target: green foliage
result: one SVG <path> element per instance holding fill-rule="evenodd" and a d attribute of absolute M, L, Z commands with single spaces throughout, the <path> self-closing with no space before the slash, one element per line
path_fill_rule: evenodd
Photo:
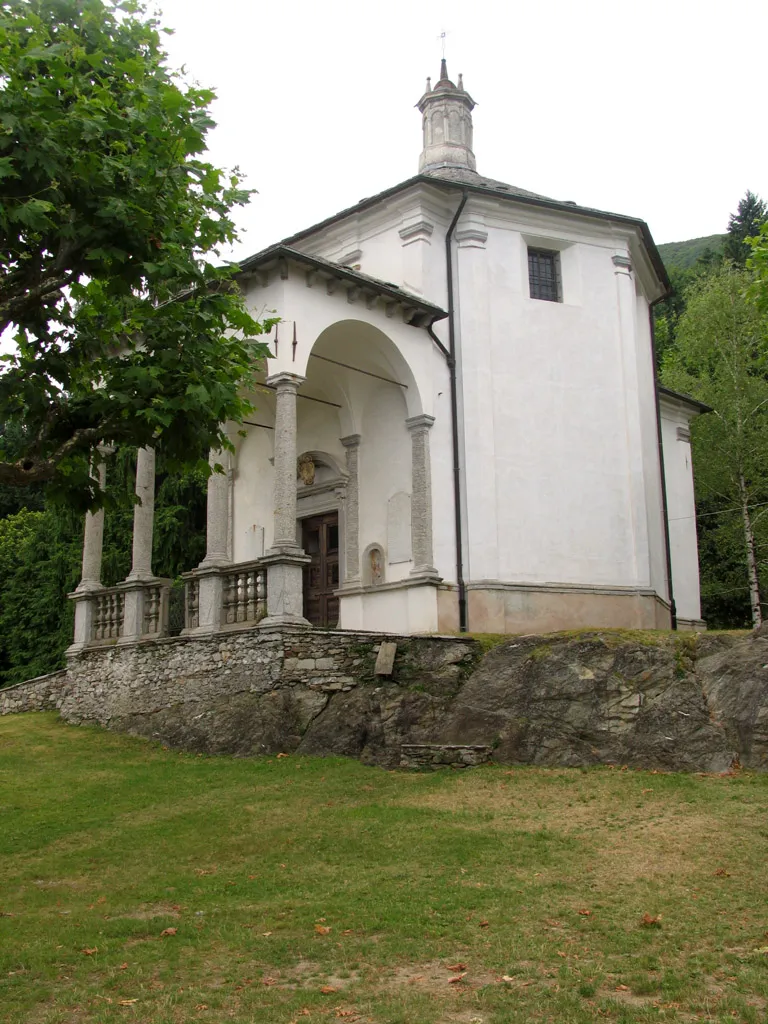
<path fill-rule="evenodd" d="M 0 687 L 63 667 L 65 650 L 72 641 L 73 610 L 67 596 L 79 582 L 82 552 L 83 516 L 58 503 L 48 502 L 39 512 L 22 508 L 0 520 Z M 174 578 L 199 563 L 205 551 L 206 481 L 203 473 L 169 473 L 161 459 L 158 464 L 153 549 L 153 568 L 158 576 Z M 135 454 L 126 450 L 110 458 L 107 479 L 108 510 L 105 520 L 102 581 L 109 586 L 125 579 L 130 569 L 134 504 Z"/>
<path fill-rule="evenodd" d="M 764 314 L 768 314 L 768 220 L 762 226 L 758 235 L 751 239 L 751 254 L 747 265 L 754 275 L 750 291 L 750 295 Z"/>
<path fill-rule="evenodd" d="M 686 308 L 679 321 L 675 347 L 668 351 L 661 376 L 665 384 L 690 394 L 713 407 L 714 412 L 696 419 L 691 427 L 701 545 L 702 591 L 707 614 L 717 609 L 715 625 L 744 626 L 749 615 L 747 553 L 743 508 L 748 508 L 760 571 L 768 554 L 768 518 L 763 514 L 768 495 L 768 329 L 765 319 L 746 294 L 752 280 L 746 272 L 727 265 L 694 282 L 685 294 Z"/>
<path fill-rule="evenodd" d="M 727 234 L 724 242 L 723 249 L 724 256 L 735 265 L 744 268 L 751 253 L 751 248 L 748 240 L 758 234 L 768 218 L 768 208 L 763 200 L 748 190 L 743 198 L 739 201 L 737 212 L 730 215 Z"/>
<path fill-rule="evenodd" d="M 725 236 L 718 234 L 679 242 L 665 243 L 657 247 L 668 273 L 674 270 L 687 270 L 696 266 L 703 259 L 708 262 L 711 254 L 719 254 L 722 250 L 722 246 Z"/>
<path fill-rule="evenodd" d="M 240 420 L 250 407 L 242 397 L 266 348 L 255 340 L 264 327 L 249 314 L 230 266 L 215 266 L 208 257 L 236 238 L 229 210 L 249 200 L 236 175 L 228 175 L 200 159 L 210 127 L 211 91 L 186 85 L 167 68 L 156 23 L 137 0 L 0 0 L 0 332 L 10 326 L 17 346 L 0 373 L 0 419 L 22 431 L 21 455 L 0 448 L 0 481 L 16 487 L 47 480 L 49 497 L 63 498 L 81 509 L 101 501 L 88 469 L 98 443 L 138 446 L 153 443 L 173 469 L 192 466 L 207 473 L 207 449 L 230 446 L 222 424 Z"/>
<path fill-rule="evenodd" d="M 0 685 L 18 682 L 63 667 L 63 654 L 72 637 L 73 610 L 65 595 L 75 588 L 79 578 L 82 526 L 74 514 L 65 510 L 34 512 L 23 509 L 17 513 L 0 520 Z"/>

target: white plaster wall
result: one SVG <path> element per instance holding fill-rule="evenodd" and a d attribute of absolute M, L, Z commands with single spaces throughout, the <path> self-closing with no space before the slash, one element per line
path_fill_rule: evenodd
<path fill-rule="evenodd" d="M 406 578 L 413 565 L 412 561 L 390 564 L 387 540 L 387 514 L 388 500 L 399 491 L 411 494 L 411 438 L 405 425 L 406 407 L 400 388 L 371 381 L 367 386 L 367 397 L 362 423 L 359 462 L 360 493 L 359 497 L 360 519 L 359 534 L 361 555 L 370 544 L 378 544 L 385 553 L 385 580 L 389 582 Z"/>
<path fill-rule="evenodd" d="M 636 295 L 637 351 L 643 455 L 643 469 L 646 495 L 647 527 L 650 567 L 650 585 L 659 595 L 668 600 L 665 529 L 661 482 L 661 468 L 658 449 L 659 437 L 655 391 L 655 373 L 651 332 L 649 303 L 638 286 Z"/>
<path fill-rule="evenodd" d="M 666 598 L 664 542 L 647 299 L 658 288 L 638 235 L 633 227 L 472 196 L 458 225 L 455 264 L 458 288 L 457 339 L 459 345 L 462 490 L 466 524 L 465 571 L 466 579 L 652 587 Z M 436 417 L 431 433 L 435 565 L 446 580 L 455 580 L 450 396 L 446 363 L 424 332 L 385 318 L 382 309 L 347 303 L 344 294 L 327 295 L 324 288 L 307 288 L 302 276 L 255 289 L 252 306 L 272 308 L 298 325 L 298 349 L 295 356 L 284 343 L 269 369 L 305 373 L 314 341 L 332 324 L 349 318 L 384 331 L 394 346 L 391 354 L 345 341 L 347 356 L 410 383 L 404 395 L 407 416 L 423 411 Z M 444 233 L 461 196 L 419 186 L 298 243 L 303 249 L 333 259 L 357 249 L 362 270 L 446 305 Z M 385 465 L 400 458 L 391 430 L 395 409 L 359 401 L 363 391 L 356 389 L 342 430 L 362 433 L 361 467 L 378 464 L 379 478 L 361 478 L 361 553 L 369 542 L 383 542 Z M 551 303 L 529 298 L 526 247 L 531 244 L 560 250 L 564 302 Z M 618 253 L 632 257 L 633 276 L 619 284 L 612 256 Z M 406 475 L 395 488 L 410 491 L 410 447 Z M 405 240 L 399 232 L 416 223 L 424 228 Z M 447 324 L 442 321 L 435 330 L 447 344 Z"/>
<path fill-rule="evenodd" d="M 570 245 L 562 263 L 564 301 L 558 304 L 529 298 L 526 239 L 520 231 L 489 225 L 487 247 L 471 254 L 472 272 L 461 249 L 458 258 L 461 295 L 461 341 L 469 524 L 469 578 L 625 585 L 643 585 L 637 568 L 630 494 L 630 465 L 625 418 L 625 395 L 614 268 L 609 247 L 580 244 Z M 490 303 L 467 286 L 481 273 L 475 265 L 484 261 L 493 299 Z M 481 477 L 472 473 L 474 464 L 484 465 Z M 495 554 L 488 538 L 497 537 Z"/>
<path fill-rule="evenodd" d="M 661 400 L 663 449 L 669 522 L 673 588 L 678 618 L 696 620 L 701 619 L 700 588 L 691 446 L 688 441 L 678 439 L 678 428 L 689 430 L 690 413 L 680 404 L 662 396 Z"/>
<path fill-rule="evenodd" d="M 274 450 L 273 432 L 263 427 L 243 427 L 248 432 L 238 445 L 233 482 L 233 526 L 232 555 L 235 562 L 249 561 L 262 555 L 261 544 L 262 536 L 264 551 L 270 546 L 274 535 L 273 523 L 274 470 L 271 461 Z M 261 402 L 258 411 L 253 414 L 253 420 L 271 425 L 274 421 L 274 409 Z"/>

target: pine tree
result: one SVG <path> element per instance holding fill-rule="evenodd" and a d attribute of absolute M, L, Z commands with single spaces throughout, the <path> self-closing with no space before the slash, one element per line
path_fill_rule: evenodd
<path fill-rule="evenodd" d="M 737 212 L 729 216 L 728 232 L 724 242 L 723 249 L 724 256 L 738 267 L 744 267 L 751 253 L 751 248 L 746 240 L 759 234 L 761 228 L 768 220 L 768 207 L 765 202 L 749 190 L 739 202 Z"/>

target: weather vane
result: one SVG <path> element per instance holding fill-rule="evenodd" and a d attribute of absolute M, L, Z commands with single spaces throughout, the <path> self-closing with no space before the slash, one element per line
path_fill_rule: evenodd
<path fill-rule="evenodd" d="M 442 50 L 442 58 L 445 59 L 446 53 L 446 42 L 447 36 L 449 32 L 443 29 L 437 38 L 441 42 Z"/>

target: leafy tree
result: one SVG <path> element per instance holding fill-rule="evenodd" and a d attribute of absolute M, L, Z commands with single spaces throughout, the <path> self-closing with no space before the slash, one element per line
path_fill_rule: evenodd
<path fill-rule="evenodd" d="M 746 293 L 751 280 L 748 273 L 727 265 L 694 283 L 686 294 L 687 305 L 678 325 L 676 346 L 667 353 L 663 370 L 664 383 L 691 394 L 712 406 L 715 412 L 698 418 L 693 425 L 692 437 L 700 527 L 708 542 L 700 547 L 703 579 L 711 592 L 731 593 L 741 585 L 749 594 L 752 623 L 761 623 L 761 577 L 768 551 L 768 459 L 768 324 Z M 737 549 L 740 553 L 741 584 L 734 583 L 733 566 Z M 731 569 L 724 579 L 725 553 L 730 553 Z M 717 524 L 704 522 L 703 509 Z"/>
<path fill-rule="evenodd" d="M 768 219 L 762 226 L 759 233 L 752 238 L 751 245 L 751 254 L 748 260 L 748 266 L 753 275 L 753 281 L 750 290 L 750 295 L 764 313 L 768 314 Z"/>
<path fill-rule="evenodd" d="M 0 420 L 20 431 L 20 453 L 0 447 L 0 483 L 17 486 L 47 481 L 49 496 L 63 498 L 81 508 L 101 501 L 88 469 L 97 444 L 156 446 L 170 468 L 197 466 L 205 474 L 207 449 L 230 446 L 221 424 L 241 418 L 249 408 L 242 396 L 266 347 L 255 340 L 264 327 L 250 315 L 234 279 L 235 267 L 214 265 L 209 258 L 237 237 L 229 211 L 249 200 L 236 175 L 228 175 L 202 160 L 213 92 L 186 85 L 168 69 L 156 23 L 138 0 L 0 0 L 0 330 L 12 330 L 16 346 L 0 374 Z"/>
<path fill-rule="evenodd" d="M 82 551 L 83 521 L 81 514 L 59 503 L 49 503 L 38 511 L 23 508 L 0 519 L 0 687 L 57 669 L 64 665 L 64 653 L 72 639 L 72 606 L 67 597 L 80 579 Z M 167 473 L 161 458 L 158 464 L 153 566 L 158 575 L 172 578 L 199 563 L 205 551 L 206 482 L 202 473 Z M 135 453 L 127 449 L 110 459 L 107 488 L 109 509 L 106 515 L 102 579 L 108 585 L 125 579 L 131 563 Z"/>
<path fill-rule="evenodd" d="M 768 218 L 768 208 L 763 200 L 748 190 L 738 204 L 737 212 L 729 216 L 728 231 L 723 246 L 723 255 L 737 266 L 743 268 L 751 253 L 751 249 L 747 240 L 757 235 Z"/>

